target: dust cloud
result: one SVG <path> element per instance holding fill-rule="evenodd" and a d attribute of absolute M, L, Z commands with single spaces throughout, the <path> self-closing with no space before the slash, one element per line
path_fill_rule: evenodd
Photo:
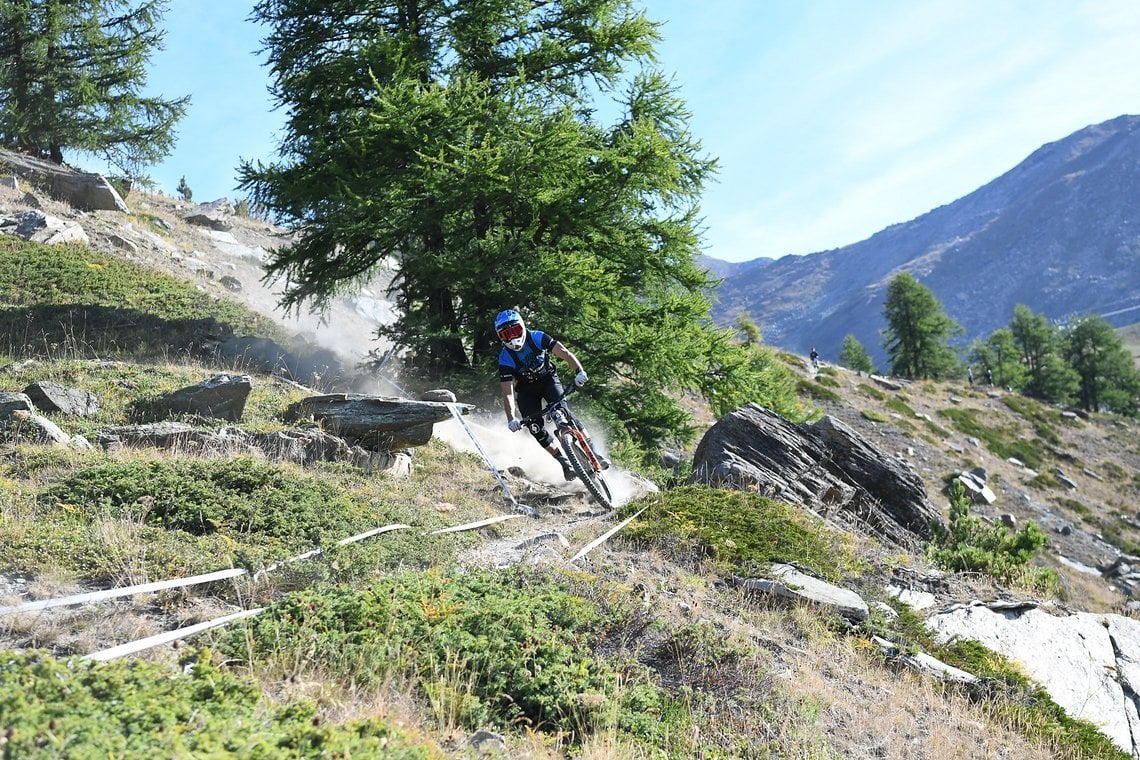
<path fill-rule="evenodd" d="M 518 468 L 526 479 L 550 485 L 559 489 L 586 495 L 585 487 L 576 481 L 566 482 L 560 466 L 525 429 L 512 433 L 507 427 L 504 414 L 480 413 L 464 416 L 464 420 L 495 468 L 502 472 Z M 634 476 L 614 465 L 603 474 L 613 495 L 615 507 L 637 496 L 656 489 L 650 483 Z M 459 423 L 453 419 L 434 425 L 434 435 L 457 450 L 471 452 L 481 457 L 477 446 Z M 606 452 L 606 444 L 596 425 L 586 424 L 594 441 Z M 488 478 L 493 479 L 493 475 L 488 467 Z"/>

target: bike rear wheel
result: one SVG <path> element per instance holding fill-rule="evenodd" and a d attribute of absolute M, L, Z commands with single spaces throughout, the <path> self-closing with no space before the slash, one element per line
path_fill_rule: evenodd
<path fill-rule="evenodd" d="M 577 437 L 570 433 L 564 433 L 561 437 L 561 444 L 574 471 L 593 499 L 606 509 L 613 509 L 613 498 L 609 487 L 603 476 L 593 468 L 590 458 L 582 448 L 581 444 Z"/>

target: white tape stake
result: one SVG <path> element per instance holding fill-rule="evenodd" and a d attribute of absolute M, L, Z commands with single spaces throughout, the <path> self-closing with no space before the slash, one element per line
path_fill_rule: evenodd
<path fill-rule="evenodd" d="M 502 522 L 506 520 L 514 519 L 524 516 L 521 514 L 512 514 L 510 515 L 502 515 L 471 523 L 437 530 L 430 532 L 424 535 L 437 535 L 470 530 Z"/>
<path fill-rule="evenodd" d="M 524 510 L 530 517 L 538 517 L 538 513 L 534 508 L 524 505 L 517 501 L 499 470 L 469 425 L 464 419 L 457 403 L 446 403 L 453 416 L 468 435 L 487 466 L 492 472 L 512 504 L 517 509 Z"/>
<path fill-rule="evenodd" d="M 255 582 L 265 575 L 277 570 L 286 565 L 322 554 L 324 550 L 317 548 L 281 561 L 257 571 L 252 577 Z M 391 531 L 411 527 L 403 524 L 392 524 L 362 533 L 336 542 L 338 546 L 350 544 L 372 536 L 381 534 Z"/>
<path fill-rule="evenodd" d="M 410 526 L 403 524 L 392 524 L 362 533 L 355 536 L 340 540 L 336 543 L 339 546 L 347 545 L 370 537 L 392 531 L 409 528 Z"/>
<path fill-rule="evenodd" d="M 12 606 L 0 607 L 0 615 L 15 612 L 23 612 L 88 603 L 126 596 L 198 584 L 235 577 L 246 573 L 248 571 L 239 567 L 206 574 L 183 578 L 86 593 L 72 596 L 25 603 Z"/>
<path fill-rule="evenodd" d="M 230 622 L 255 615 L 261 612 L 265 608 L 254 608 L 229 615 L 180 629 L 156 635 L 86 655 L 80 659 L 98 661 L 106 661 L 138 652 L 196 634 L 209 629 L 222 626 Z"/>
<path fill-rule="evenodd" d="M 611 537 L 626 526 L 640 515 L 648 507 L 644 507 L 636 513 L 614 527 L 610 530 L 581 549 L 569 562 L 575 562 L 583 557 L 599 545 Z"/>

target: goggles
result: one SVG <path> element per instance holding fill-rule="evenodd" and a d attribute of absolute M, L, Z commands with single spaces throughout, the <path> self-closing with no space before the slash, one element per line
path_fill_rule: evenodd
<path fill-rule="evenodd" d="M 512 340 L 522 337 L 524 333 L 524 328 L 522 324 L 516 322 L 505 326 L 497 331 L 500 341 L 506 342 Z"/>

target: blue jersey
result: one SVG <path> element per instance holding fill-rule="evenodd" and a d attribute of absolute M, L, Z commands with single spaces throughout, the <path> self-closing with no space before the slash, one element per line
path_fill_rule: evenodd
<path fill-rule="evenodd" d="M 555 370 L 548 352 L 556 341 L 553 337 L 541 331 L 533 330 L 527 332 L 523 347 L 519 351 L 514 351 L 504 346 L 500 353 L 498 362 L 501 382 L 509 382 L 515 380 L 521 383 L 529 383 L 541 381 L 553 375 Z"/>

